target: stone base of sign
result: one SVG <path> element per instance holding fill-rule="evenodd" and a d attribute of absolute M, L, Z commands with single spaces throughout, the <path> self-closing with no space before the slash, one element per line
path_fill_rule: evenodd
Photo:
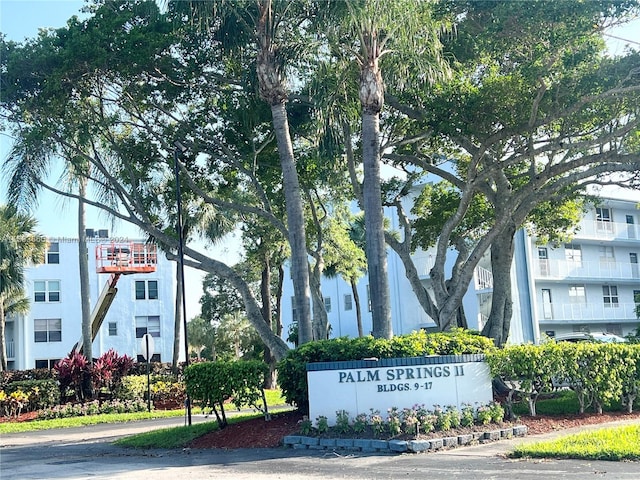
<path fill-rule="evenodd" d="M 337 438 L 333 439 L 292 435 L 284 437 L 283 442 L 285 447 L 297 449 L 324 450 L 338 451 L 336 450 L 357 451 L 367 453 L 416 453 L 434 451 L 444 448 L 452 448 L 469 445 L 476 443 L 486 443 L 516 437 L 521 437 L 527 435 L 527 427 L 522 425 L 497 430 L 493 430 L 455 436 L 444 436 L 440 438 L 421 440 L 390 440 Z"/>

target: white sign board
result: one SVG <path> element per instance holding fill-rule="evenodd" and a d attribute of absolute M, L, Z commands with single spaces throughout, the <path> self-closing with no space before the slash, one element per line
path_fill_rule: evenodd
<path fill-rule="evenodd" d="M 489 369 L 482 355 L 453 355 L 451 356 L 400 358 L 369 361 L 312 363 L 307 365 L 309 404 L 309 417 L 313 422 L 320 416 L 326 416 L 330 425 L 335 424 L 336 412 L 346 410 L 351 419 L 362 413 L 369 414 L 377 409 L 384 419 L 389 408 L 396 407 L 400 409 L 421 405 L 432 410 L 435 404 L 444 407 L 451 405 L 461 409 L 464 404 L 489 404 L 493 399 L 492 385 Z"/>
<path fill-rule="evenodd" d="M 154 342 L 153 337 L 147 333 L 142 336 L 141 341 L 141 347 L 142 355 L 146 361 L 150 360 L 154 353 Z"/>

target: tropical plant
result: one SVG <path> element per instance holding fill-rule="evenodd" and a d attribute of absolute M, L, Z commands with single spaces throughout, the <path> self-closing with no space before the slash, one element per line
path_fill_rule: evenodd
<path fill-rule="evenodd" d="M 46 238 L 36 232 L 37 223 L 34 218 L 21 213 L 13 206 L 0 205 L 0 371 L 7 370 L 6 343 L 5 329 L 6 325 L 6 311 L 24 312 L 26 307 L 23 297 L 24 268 L 31 264 L 37 264 L 43 262 L 46 245 Z"/>

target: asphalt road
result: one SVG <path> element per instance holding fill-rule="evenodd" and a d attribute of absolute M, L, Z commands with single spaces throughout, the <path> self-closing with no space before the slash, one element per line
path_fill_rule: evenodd
<path fill-rule="evenodd" d="M 114 446 L 110 442 L 123 436 L 168 426 L 183 425 L 183 419 L 178 418 L 36 432 L 3 435 L 0 441 L 0 476 L 1 480 L 62 479 L 68 480 L 85 479 L 198 480 L 202 479 L 243 480 L 279 479 L 283 480 L 302 479 L 447 479 L 483 480 L 492 479 L 596 479 L 640 479 L 640 462 L 618 462 L 562 460 L 510 460 L 504 454 L 519 443 L 548 438 L 553 435 L 535 436 L 424 454 L 383 455 L 351 453 L 342 454 L 284 449 L 194 450 L 133 450 Z M 195 416 L 193 422 L 206 421 L 203 417 Z"/>

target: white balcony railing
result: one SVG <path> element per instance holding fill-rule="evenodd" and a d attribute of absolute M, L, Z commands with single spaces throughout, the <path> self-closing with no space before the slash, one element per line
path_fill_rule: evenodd
<path fill-rule="evenodd" d="M 640 279 L 640 268 L 638 263 L 607 261 L 587 261 L 579 262 L 560 260 L 538 259 L 534 264 L 534 274 L 536 278 L 542 277 L 552 279 L 576 278 L 615 279 Z"/>
<path fill-rule="evenodd" d="M 578 235 L 580 238 L 629 240 L 640 239 L 640 225 L 623 223 L 607 222 L 593 220 L 581 223 L 581 227 Z"/>
<path fill-rule="evenodd" d="M 15 359 L 15 346 L 13 341 L 10 341 L 6 342 L 6 350 L 7 360 L 11 360 Z"/>
<path fill-rule="evenodd" d="M 609 321 L 614 320 L 621 321 L 637 321 L 635 303 L 620 303 L 615 306 L 605 306 L 605 304 L 588 304 L 584 303 L 566 304 L 560 304 L 554 303 L 545 306 L 544 312 L 540 310 L 539 314 L 542 322 L 549 321 Z"/>
<path fill-rule="evenodd" d="M 476 290 L 493 289 L 493 276 L 491 271 L 482 267 L 477 267 L 474 271 L 474 281 Z"/>

